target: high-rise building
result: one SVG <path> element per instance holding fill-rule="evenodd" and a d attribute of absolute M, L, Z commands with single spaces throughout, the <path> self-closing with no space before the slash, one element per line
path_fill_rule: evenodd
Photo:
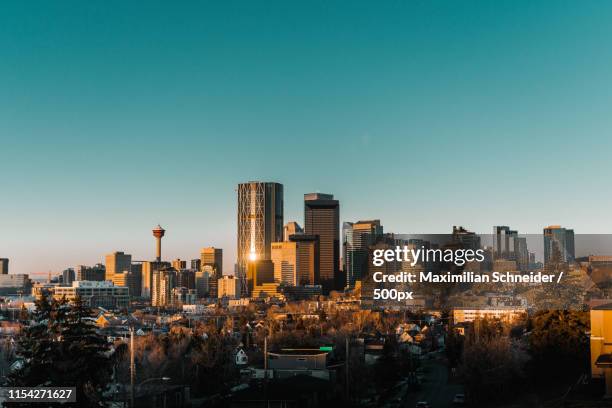
<path fill-rule="evenodd" d="M 233 276 L 226 276 L 221 277 L 218 281 L 218 298 L 226 297 L 232 299 L 240 297 L 241 291 L 241 280 Z"/>
<path fill-rule="evenodd" d="M 515 260 L 516 257 L 515 252 L 515 245 L 514 241 L 518 236 L 518 232 L 515 230 L 511 230 L 509 226 L 493 226 L 493 243 L 494 259 L 498 259 Z"/>
<path fill-rule="evenodd" d="M 247 182 L 238 185 L 238 208 L 237 271 L 240 277 L 244 278 L 248 261 L 269 260 L 271 256 L 271 243 L 283 241 L 283 184 L 271 182 Z"/>
<path fill-rule="evenodd" d="M 209 284 L 210 282 L 210 273 L 207 271 L 196 271 L 195 274 L 195 282 L 197 297 L 202 298 L 209 296 L 210 288 Z"/>
<path fill-rule="evenodd" d="M 201 267 L 201 260 L 199 259 L 192 259 L 191 262 L 191 269 L 195 271 L 200 271 Z"/>
<path fill-rule="evenodd" d="M 343 224 L 344 268 L 344 272 L 346 276 L 346 283 L 349 288 L 353 288 L 356 282 L 362 280 L 368 272 L 368 261 L 369 247 L 375 243 L 383 236 L 383 227 L 379 220 L 368 220 L 364 221 L 358 221 L 354 223 L 346 222 Z"/>
<path fill-rule="evenodd" d="M 247 290 L 246 294 L 251 294 L 255 286 L 260 285 L 263 283 L 274 283 L 274 266 L 272 261 L 268 260 L 261 259 L 247 262 L 247 275 L 246 273 Z"/>
<path fill-rule="evenodd" d="M 162 307 L 172 304 L 172 291 L 176 286 L 176 269 L 169 267 L 163 269 L 154 271 L 153 276 L 151 302 L 152 306 Z"/>
<path fill-rule="evenodd" d="M 333 289 L 337 289 L 335 283 L 339 274 L 340 260 L 340 255 L 339 238 L 340 234 L 339 219 L 339 201 L 333 199 L 333 195 L 329 194 L 314 193 L 304 194 L 304 204 L 305 234 L 318 237 L 319 257 L 319 282 L 316 283 L 322 285 L 324 294 Z"/>
<path fill-rule="evenodd" d="M 196 303 L 197 295 L 195 289 L 188 289 L 184 287 L 176 287 L 172 289 L 172 305 L 179 307 L 183 305 L 192 305 Z"/>
<path fill-rule="evenodd" d="M 272 243 L 272 261 L 274 265 L 274 281 L 278 283 L 282 283 L 293 286 L 302 285 L 314 285 L 318 280 L 318 238 L 313 236 L 291 234 L 291 241 Z"/>
<path fill-rule="evenodd" d="M 453 226 L 452 237 L 453 242 L 461 245 L 464 249 L 469 249 L 476 250 L 481 249 L 481 241 L 480 236 L 473 232 L 469 231 L 462 226 Z"/>
<path fill-rule="evenodd" d="M 212 266 L 215 270 L 216 276 L 217 278 L 223 275 L 223 252 L 221 248 L 210 247 L 206 247 L 201 249 L 200 256 L 200 270 L 206 265 Z"/>
<path fill-rule="evenodd" d="M 296 222 L 292 221 L 285 224 L 284 228 L 283 237 L 283 241 L 289 241 L 290 236 L 295 235 L 303 234 L 305 232 L 304 231 L 300 225 Z"/>
<path fill-rule="evenodd" d="M 7 258 L 0 258 L 0 275 L 4 275 L 9 273 L 9 259 Z"/>
<path fill-rule="evenodd" d="M 176 287 L 183 287 L 189 289 L 196 289 L 195 276 L 195 271 L 187 269 L 180 269 L 182 270 L 177 270 L 177 274 Z"/>
<path fill-rule="evenodd" d="M 187 264 L 185 260 L 181 260 L 179 257 L 171 262 L 171 266 L 177 270 L 186 269 L 186 266 Z"/>
<path fill-rule="evenodd" d="M 72 268 L 66 268 L 62 273 L 62 282 L 63 286 L 71 286 L 73 281 L 75 281 L 76 276 L 75 274 L 75 270 Z"/>
<path fill-rule="evenodd" d="M 130 296 L 137 297 L 141 297 L 142 287 L 142 263 L 141 262 L 137 263 L 132 263 L 131 267 L 130 276 L 128 280 L 128 285 L 130 292 Z"/>
<path fill-rule="evenodd" d="M 105 281 L 105 272 L 106 270 L 104 265 L 99 263 L 92 267 L 83 265 L 76 266 L 75 270 L 76 276 L 76 280 L 81 281 Z"/>
<path fill-rule="evenodd" d="M 126 271 L 130 271 L 131 268 L 132 256 L 123 252 L 114 252 L 114 253 L 106 255 L 106 265 L 105 280 L 112 281 L 115 273 L 120 273 Z"/>
<path fill-rule="evenodd" d="M 543 231 L 544 247 L 544 261 L 545 265 L 551 263 L 569 263 L 574 261 L 575 257 L 574 232 L 573 229 L 567 229 L 557 225 L 545 227 Z"/>
<path fill-rule="evenodd" d="M 147 261 L 143 261 L 141 269 L 141 291 L 140 296 L 145 298 L 150 299 L 152 295 L 153 280 L 153 276 L 155 272 L 160 270 L 172 266 L 167 262 Z"/>
<path fill-rule="evenodd" d="M 529 269 L 529 253 L 527 245 L 527 238 L 523 237 L 516 236 L 514 239 L 514 254 L 515 260 L 517 264 L 518 270 L 525 271 Z"/>
<path fill-rule="evenodd" d="M 127 287 L 129 290 L 129 295 L 132 297 L 139 297 L 141 293 L 142 281 L 142 275 L 140 269 L 140 265 L 136 265 L 135 269 L 133 264 L 132 266 L 134 269 L 130 271 L 125 271 L 120 273 L 116 273 L 113 278 L 112 282 L 114 286 L 121 287 Z"/>

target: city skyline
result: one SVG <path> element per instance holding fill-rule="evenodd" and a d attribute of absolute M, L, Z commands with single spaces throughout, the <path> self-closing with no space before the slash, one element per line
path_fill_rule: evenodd
<path fill-rule="evenodd" d="M 202 245 L 224 248 L 224 269 L 231 272 L 236 254 L 235 185 L 248 180 L 273 180 L 284 185 L 284 219 L 303 223 L 303 194 L 316 191 L 333 194 L 341 203 L 340 221 L 379 219 L 390 232 L 447 233 L 450 225 L 463 225 L 473 231 L 487 233 L 493 225 L 511 225 L 523 233 L 540 233 L 544 225 L 569 225 L 579 233 L 609 233 L 608 209 L 612 194 L 606 188 L 610 174 L 612 81 L 608 75 L 612 52 L 606 40 L 611 34 L 612 4 L 602 2 L 554 4 L 520 1 L 502 5 L 478 1 L 467 4 L 436 2 L 375 5 L 366 3 L 238 4 L 187 3 L 176 9 L 157 2 L 143 7 L 118 2 L 103 8 L 93 4 L 7 4 L 0 15 L 2 60 L 0 67 L 0 257 L 10 258 L 11 272 L 44 275 L 78 265 L 102 262 L 104 254 L 124 250 L 136 259 L 153 259 L 150 229 L 159 223 L 169 230 L 163 242 L 166 258 L 196 259 Z"/>
<path fill-rule="evenodd" d="M 165 236 L 166 231 L 158 224 L 153 229 L 154 244 L 152 244 L 154 257 L 133 257 L 129 250 L 114 250 L 101 255 L 103 261 L 76 264 L 72 265 L 64 265 L 58 270 L 49 270 L 45 272 L 27 272 L 33 278 L 48 277 L 49 273 L 58 274 L 67 273 L 66 269 L 77 269 L 84 266 L 89 267 L 101 263 L 109 264 L 109 259 L 114 258 L 119 255 L 129 258 L 128 265 L 132 262 L 138 263 L 142 262 L 150 264 L 153 263 L 170 264 L 170 259 L 173 262 L 181 261 L 185 263 L 189 262 L 192 266 L 194 261 L 201 261 L 203 258 L 204 251 L 218 251 L 221 259 L 222 257 L 223 248 L 216 248 L 212 246 L 201 247 L 196 257 L 191 254 L 187 254 L 184 258 L 173 256 L 161 256 L 161 243 L 160 239 Z M 252 185 L 266 185 L 274 189 L 279 188 L 280 194 L 279 198 L 281 219 L 284 212 L 284 202 L 283 195 L 284 185 L 276 182 L 260 181 L 250 181 L 243 183 L 239 183 L 236 189 L 238 193 L 236 199 L 238 203 L 246 197 L 251 197 L 252 201 L 249 205 L 255 207 L 255 194 L 245 194 L 240 192 L 240 186 L 248 187 Z M 338 234 L 339 240 L 333 245 L 338 245 L 338 249 L 339 253 L 344 253 L 346 249 L 343 243 L 345 231 L 344 230 L 349 225 L 353 228 L 353 224 L 357 225 L 375 223 L 380 223 L 379 219 L 366 221 L 362 220 L 353 222 L 349 221 L 343 221 L 340 215 L 340 221 L 337 226 L 339 228 L 343 224 L 342 230 L 338 229 Z M 307 193 L 303 195 L 305 207 L 305 211 L 301 222 L 305 224 L 309 206 L 309 200 L 319 199 L 326 199 L 330 202 L 334 201 L 336 207 L 339 205 L 339 200 L 333 200 L 333 194 L 318 193 Z M 224 275 L 234 275 L 237 270 L 240 270 L 239 263 L 238 251 L 236 251 L 233 258 L 225 258 L 221 264 L 221 271 L 224 267 L 231 272 Z M 283 231 L 291 227 L 291 224 L 300 224 L 294 219 L 284 220 L 281 228 L 274 227 L 278 230 L 272 235 L 277 235 L 276 239 L 271 240 L 270 243 L 285 241 L 287 237 L 283 236 Z M 566 230 L 559 225 L 542 226 L 544 240 L 547 233 L 551 229 L 557 229 Z M 249 259 L 254 260 L 265 259 L 269 260 L 271 256 L 260 253 L 257 254 L 253 253 L 250 255 L 258 255 Z M 423 233 L 416 233 L 412 232 L 408 233 L 396 231 L 389 231 L 386 233 L 397 234 L 398 236 L 415 235 L 420 235 Z M 106 272 L 107 276 L 106 280 L 115 280 L 111 277 L 116 274 L 115 269 L 126 269 L 124 268 L 114 268 Z M 240 221 L 248 218 L 243 211 L 239 211 L 236 219 L 238 225 Z M 488 246 L 495 251 L 496 244 L 494 235 L 491 235 L 491 241 Z M 236 250 L 236 244 L 240 241 L 241 229 L 238 227 L 238 233 L 235 237 L 234 246 Z M 509 232 L 522 236 L 529 235 L 541 235 L 539 234 L 530 234 L 514 230 Z M 269 211 L 262 201 L 259 205 L 266 214 Z M 255 234 L 249 233 L 250 238 L 249 241 L 253 246 Z M 344 277 L 348 281 L 352 279 L 345 275 L 351 273 L 343 269 Z M 495 235 L 496 229 L 510 229 L 506 226 L 503 227 L 493 226 Z M 433 234 L 449 235 L 448 231 Z M 488 235 L 487 233 L 481 232 L 474 232 L 478 235 Z M 337 278 L 338 271 L 336 270 L 333 276 Z M 601 251 L 602 247 L 600 246 L 594 249 Z M 273 216 L 270 223 L 275 224 Z M 547 257 L 544 252 L 544 258 L 537 260 L 543 260 Z M 304 230 L 300 230 L 300 234 L 304 234 Z M 452 226 L 453 232 L 457 226 Z M 379 234 L 382 234 L 382 227 L 379 226 L 381 230 Z M 13 274 L 18 273 L 24 273 L 12 271 Z M 258 251 L 264 250 L 262 246 Z M 4 258 L 7 263 L 9 258 Z M 573 238 L 573 229 L 571 230 Z M 253 188 L 253 192 L 257 191 Z M 239 203 L 236 207 L 240 207 Z M 274 205 L 272 208 L 274 213 Z M 527 238 L 519 238 L 524 240 Z M 345 258 L 342 262 L 346 262 Z M 321 201 L 326 203 L 328 201 Z M 308 216 L 312 217 L 312 214 Z"/>

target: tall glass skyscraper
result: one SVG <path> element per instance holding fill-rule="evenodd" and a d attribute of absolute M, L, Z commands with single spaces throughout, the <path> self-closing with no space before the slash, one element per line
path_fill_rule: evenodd
<path fill-rule="evenodd" d="M 238 185 L 237 254 L 238 273 L 244 276 L 248 261 L 271 260 L 271 243 L 283 241 L 283 184 L 271 182 L 254 182 L 242 183 Z"/>
<path fill-rule="evenodd" d="M 569 263 L 574 261 L 575 257 L 574 230 L 563 228 L 558 225 L 545 227 L 543 231 L 544 237 L 544 261 L 545 265 L 551 263 Z"/>
<path fill-rule="evenodd" d="M 346 276 L 347 286 L 353 289 L 356 281 L 360 281 L 368 274 L 368 251 L 370 246 L 377 242 L 377 240 L 383 236 L 383 227 L 380 223 L 380 220 L 369 220 L 365 221 L 359 221 L 354 223 L 346 222 L 343 225 L 343 241 L 344 251 L 343 255 L 344 263 L 344 272 Z"/>
<path fill-rule="evenodd" d="M 319 266 L 318 270 L 319 274 L 319 282 L 315 282 L 323 286 L 323 292 L 327 293 L 331 290 L 336 289 L 336 279 L 339 275 L 340 259 L 340 238 L 339 215 L 339 201 L 333 199 L 333 195 L 329 194 L 312 193 L 304 195 L 304 206 L 305 234 L 317 237 L 319 241 Z"/>

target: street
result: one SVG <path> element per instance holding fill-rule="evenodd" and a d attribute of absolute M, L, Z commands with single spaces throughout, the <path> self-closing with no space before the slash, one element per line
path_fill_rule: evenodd
<path fill-rule="evenodd" d="M 397 399 L 402 401 L 396 406 L 410 408 L 414 408 L 419 400 L 428 402 L 431 408 L 447 408 L 453 406 L 452 402 L 455 394 L 463 393 L 463 387 L 459 384 L 449 384 L 447 380 L 447 368 L 443 361 L 440 360 L 438 354 L 432 359 L 422 359 L 421 364 L 423 374 L 422 379 L 423 379 L 419 390 L 409 390 L 408 386 L 402 387 Z"/>

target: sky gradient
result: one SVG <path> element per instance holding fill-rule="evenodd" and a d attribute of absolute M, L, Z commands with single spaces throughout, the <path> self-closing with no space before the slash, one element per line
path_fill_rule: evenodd
<path fill-rule="evenodd" d="M 612 233 L 610 171 L 612 148 L 612 3 L 603 1 L 487 1 L 291 2 L 126 2 L 37 1 L 4 3 L 0 7 L 0 257 L 10 257 L 12 273 L 58 272 L 69 266 L 102 262 L 105 253 L 123 249 L 138 259 L 154 258 L 152 227 L 159 223 L 167 230 L 163 246 L 164 258 L 196 259 L 200 247 L 213 245 L 224 248 L 224 270 L 231 273 L 236 250 L 236 183 L 251 180 L 277 181 L 285 185 L 285 219 L 303 223 L 302 194 L 314 191 L 333 193 L 341 203 L 341 222 L 380 217 L 386 231 L 409 233 L 448 233 L 453 224 L 489 234 L 493 225 L 509 225 L 524 233 L 540 233 L 544 225 L 561 224 L 581 233 Z"/>

